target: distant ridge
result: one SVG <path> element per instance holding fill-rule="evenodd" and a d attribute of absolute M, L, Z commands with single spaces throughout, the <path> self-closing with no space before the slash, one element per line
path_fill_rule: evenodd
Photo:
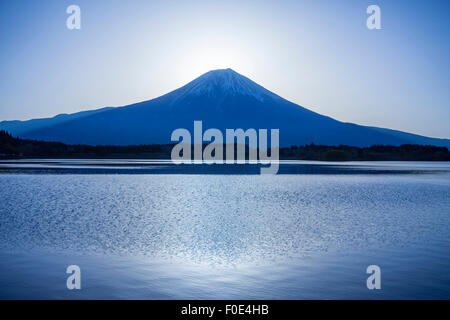
<path fill-rule="evenodd" d="M 70 144 L 113 145 L 164 144 L 170 143 L 170 137 L 173 130 L 179 128 L 186 128 L 192 131 L 194 120 L 202 120 L 204 129 L 213 128 L 224 130 L 228 128 L 256 128 L 280 128 L 280 146 L 303 145 L 312 143 L 326 145 L 345 145 L 363 147 L 374 145 L 395 145 L 409 144 L 430 145 L 450 147 L 450 140 L 427 137 L 399 131 L 341 122 L 319 114 L 286 100 L 231 69 L 220 69 L 207 72 L 180 88 L 157 98 L 123 107 L 105 108 L 66 115 L 60 115 L 52 118 L 23 121 L 0 121 L 0 128 L 22 138 L 49 141 L 56 141 Z"/>

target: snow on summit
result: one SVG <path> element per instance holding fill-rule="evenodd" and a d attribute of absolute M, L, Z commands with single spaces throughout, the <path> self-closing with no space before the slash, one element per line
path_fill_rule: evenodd
<path fill-rule="evenodd" d="M 261 102 L 262 102 L 268 99 L 279 99 L 280 97 L 266 89 L 244 76 L 229 68 L 227 69 L 222 69 L 212 70 L 204 74 L 177 90 L 181 94 L 180 97 L 185 96 L 208 96 L 208 97 L 221 100 L 228 96 L 245 96 L 254 98 Z"/>

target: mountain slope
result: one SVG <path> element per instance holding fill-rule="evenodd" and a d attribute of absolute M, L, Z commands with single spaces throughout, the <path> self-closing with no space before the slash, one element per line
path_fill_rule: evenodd
<path fill-rule="evenodd" d="M 31 127 L 26 121 L 9 128 L 12 134 L 25 138 L 49 141 L 58 141 L 71 144 L 111 144 L 115 145 L 169 143 L 172 131 L 178 128 L 185 128 L 193 132 L 193 120 L 203 120 L 203 130 L 210 128 L 227 129 L 270 128 L 280 128 L 280 142 L 282 146 L 306 144 L 313 142 L 317 144 L 334 145 L 343 144 L 357 146 L 368 146 L 376 144 L 386 144 L 397 145 L 409 143 L 427 144 L 450 147 L 450 140 L 429 138 L 387 129 L 361 126 L 349 123 L 344 123 L 316 113 L 286 100 L 230 69 L 209 71 L 208 72 L 180 88 L 158 98 L 123 107 L 102 109 L 82 116 L 72 115 L 64 121 L 51 123 Z M 5 122 L 0 122 L 0 129 L 7 129 Z"/>
<path fill-rule="evenodd" d="M 112 107 L 107 107 L 99 109 L 79 112 L 72 114 L 59 114 L 51 118 L 46 118 L 34 119 L 26 121 L 13 120 L 11 121 L 4 121 L 0 122 L 0 126 L 1 130 L 5 130 L 9 132 L 13 132 L 15 135 L 19 136 L 28 132 L 38 130 L 42 128 L 66 122 L 84 117 L 90 115 L 112 109 Z"/>

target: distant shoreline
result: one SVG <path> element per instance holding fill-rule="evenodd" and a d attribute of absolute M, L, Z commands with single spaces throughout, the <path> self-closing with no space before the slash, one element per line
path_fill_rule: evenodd
<path fill-rule="evenodd" d="M 170 159 L 173 144 L 133 145 L 122 146 L 104 145 L 99 146 L 81 145 L 70 145 L 58 142 L 51 142 L 23 139 L 14 137 L 6 131 L 0 131 L 0 159 L 29 159 L 33 158 L 78 159 L 82 158 L 89 159 Z M 399 146 L 383 145 L 377 145 L 369 147 L 335 146 L 316 145 L 312 143 L 308 145 L 285 147 L 279 149 L 280 160 L 302 160 L 325 161 L 450 161 L 450 151 L 445 147 L 441 147 L 425 145 L 412 145 L 408 144 Z"/>

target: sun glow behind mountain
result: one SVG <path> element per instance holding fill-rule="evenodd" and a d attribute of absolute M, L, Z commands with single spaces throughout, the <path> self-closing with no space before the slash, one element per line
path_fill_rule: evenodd
<path fill-rule="evenodd" d="M 253 69 L 251 60 L 247 50 L 241 46 L 237 45 L 220 43 L 206 43 L 196 44 L 186 50 L 177 63 L 181 66 L 177 69 L 178 77 L 181 82 L 189 81 L 194 77 L 212 70 L 232 68 L 231 69 L 248 71 Z"/>
<path fill-rule="evenodd" d="M 448 20 L 445 14 L 449 6 L 448 0 L 432 7 L 425 2 L 396 1 L 383 3 L 383 30 L 368 30 L 365 23 L 367 3 L 363 1 L 336 2 L 332 1 L 205 1 L 113 1 L 101 0 L 95 1 L 79 0 L 82 13 L 82 30 L 67 30 L 65 6 L 53 1 L 30 2 L 25 8 L 18 2 L 11 1 L 2 6 L 0 24 L 2 30 L 15 30 L 3 33 L 0 60 L 2 75 L 0 82 L 0 120 L 28 119 L 97 108 L 103 106 L 120 106 L 157 97 L 182 85 L 210 70 L 232 68 L 289 100 L 340 120 L 404 130 L 437 137 L 449 137 L 448 114 L 449 61 Z M 421 24 L 411 24 L 413 19 L 420 20 Z"/>

